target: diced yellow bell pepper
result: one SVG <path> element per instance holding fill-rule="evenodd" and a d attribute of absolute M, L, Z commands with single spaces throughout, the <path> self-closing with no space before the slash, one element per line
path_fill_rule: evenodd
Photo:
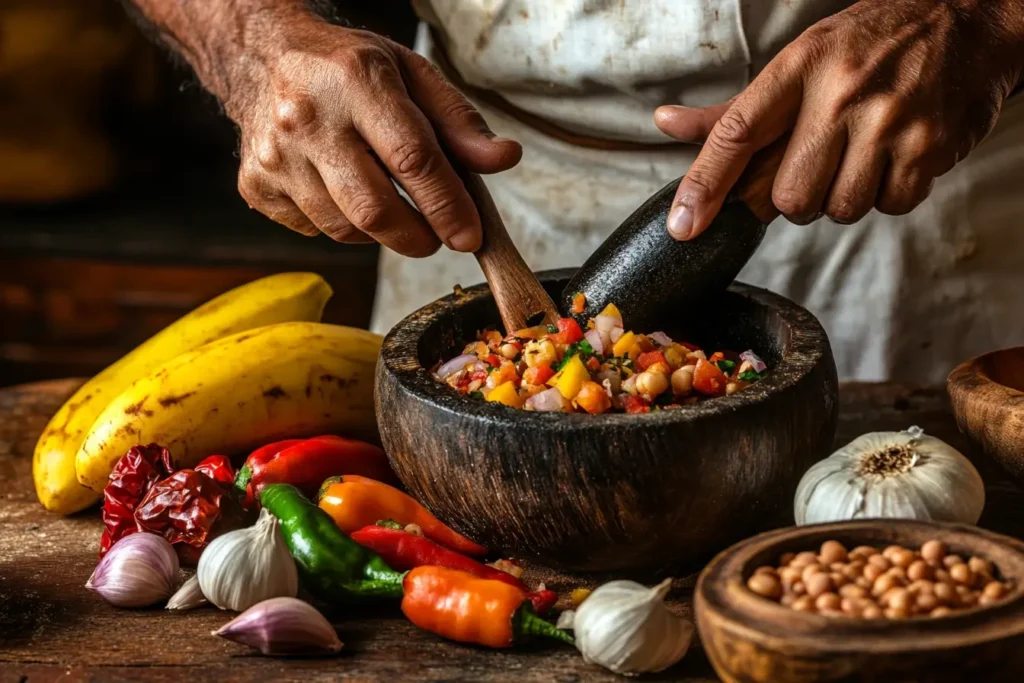
<path fill-rule="evenodd" d="M 604 315 L 616 317 L 621 320 L 622 316 L 617 306 L 613 303 L 609 303 L 603 310 L 599 315 Z"/>
<path fill-rule="evenodd" d="M 497 402 L 509 406 L 519 408 L 523 402 L 516 390 L 514 383 L 511 381 L 507 381 L 493 388 L 487 395 L 485 399 L 489 402 Z"/>
<path fill-rule="evenodd" d="M 576 397 L 580 390 L 584 382 L 590 380 L 590 374 L 578 355 L 571 358 L 565 366 L 559 373 L 560 377 L 555 385 L 564 398 L 570 400 Z"/>
<path fill-rule="evenodd" d="M 623 334 L 615 343 L 612 350 L 614 356 L 627 356 L 631 359 L 635 360 L 640 355 L 641 351 L 635 334 L 631 331 Z"/>

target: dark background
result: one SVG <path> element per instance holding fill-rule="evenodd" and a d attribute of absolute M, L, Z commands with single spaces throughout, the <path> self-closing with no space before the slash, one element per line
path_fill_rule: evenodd
<path fill-rule="evenodd" d="M 270 273 L 305 269 L 323 274 L 335 290 L 324 321 L 365 327 L 369 323 L 379 254 L 375 247 L 339 245 L 322 236 L 313 239 L 297 235 L 249 209 L 236 193 L 237 132 L 187 70 L 172 62 L 163 48 L 152 45 L 114 0 L 5 0 L 0 6 L 0 386 L 47 378 L 92 375 L 193 307 L 232 287 Z M 354 24 L 386 34 L 411 46 L 416 20 L 407 2 L 338 2 L 339 13 Z"/>

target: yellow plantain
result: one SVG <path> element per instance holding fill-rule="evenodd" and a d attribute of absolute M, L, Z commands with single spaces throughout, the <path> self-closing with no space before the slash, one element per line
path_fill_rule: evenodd
<path fill-rule="evenodd" d="M 98 499 L 97 493 L 79 483 L 75 471 L 76 456 L 90 428 L 107 404 L 139 377 L 181 353 L 228 335 L 279 322 L 308 320 L 319 321 L 325 304 L 332 294 L 330 287 L 320 276 L 310 273 L 283 273 L 260 279 L 229 291 L 204 304 L 170 325 L 86 383 L 63 405 L 50 421 L 39 440 L 34 453 L 33 474 L 38 499 L 48 510 L 67 515 L 88 507 Z"/>
<path fill-rule="evenodd" d="M 94 490 L 101 491 L 115 462 L 135 444 L 157 443 L 170 449 L 176 467 L 190 467 L 209 454 L 245 452 L 278 439 L 334 433 L 371 440 L 377 437 L 373 400 L 374 370 L 382 338 L 365 330 L 318 323 L 297 322 L 276 324 L 227 337 L 178 356 L 138 380 L 113 400 L 97 419 L 76 457 L 78 481 Z"/>

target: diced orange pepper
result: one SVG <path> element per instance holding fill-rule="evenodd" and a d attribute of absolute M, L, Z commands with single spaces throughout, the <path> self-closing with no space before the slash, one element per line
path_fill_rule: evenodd
<path fill-rule="evenodd" d="M 550 365 L 544 364 L 527 368 L 523 374 L 523 381 L 528 384 L 537 385 L 542 385 L 549 381 L 555 374 Z"/>
<path fill-rule="evenodd" d="M 485 399 L 489 402 L 495 402 L 516 408 L 522 407 L 523 401 L 516 391 L 516 387 L 512 381 L 507 381 L 493 388 L 487 395 Z"/>
<path fill-rule="evenodd" d="M 586 304 L 586 298 L 584 294 L 579 292 L 572 297 L 572 307 L 571 312 L 574 314 L 580 314 L 584 312 Z"/>
<path fill-rule="evenodd" d="M 698 360 L 695 368 L 693 380 L 693 389 L 700 393 L 709 396 L 720 396 L 725 395 L 728 379 L 721 369 L 711 361 L 702 360 Z"/>
<path fill-rule="evenodd" d="M 591 414 L 596 414 L 605 412 L 611 408 L 611 401 L 604 388 L 595 382 L 591 381 L 585 381 L 575 399 L 578 406 Z"/>
<path fill-rule="evenodd" d="M 610 303 L 601 311 L 600 315 L 603 315 L 615 317 L 622 319 L 621 313 L 617 307 L 614 303 Z"/>
<path fill-rule="evenodd" d="M 637 343 L 636 336 L 633 332 L 625 332 L 613 346 L 612 352 L 614 356 L 627 356 L 631 359 L 635 360 L 640 355 L 641 351 Z"/>
<path fill-rule="evenodd" d="M 554 384 L 565 399 L 572 400 L 578 394 L 584 382 L 590 379 L 590 375 L 583 363 L 578 355 L 571 358 L 553 380 L 557 379 Z"/>

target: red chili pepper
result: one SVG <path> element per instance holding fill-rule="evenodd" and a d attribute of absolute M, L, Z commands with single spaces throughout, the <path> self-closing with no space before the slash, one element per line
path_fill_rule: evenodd
<path fill-rule="evenodd" d="M 250 506 L 256 499 L 263 486 L 270 483 L 287 483 L 296 487 L 307 497 L 314 498 L 324 480 L 332 476 L 348 474 L 361 475 L 379 481 L 398 484 L 397 480 L 388 463 L 385 453 L 378 447 L 368 443 L 332 435 L 325 435 L 308 439 L 279 442 L 253 452 L 235 477 L 235 487 L 246 492 L 246 507 Z"/>
<path fill-rule="evenodd" d="M 172 459 L 168 450 L 156 444 L 135 446 L 119 459 L 112 471 L 105 489 L 102 516 L 105 528 L 101 538 L 99 556 L 103 556 L 118 540 L 137 531 L 134 515 L 136 508 L 153 485 L 174 471 Z"/>
<path fill-rule="evenodd" d="M 574 318 L 560 318 L 557 322 L 558 333 L 549 334 L 548 339 L 555 344 L 571 344 L 583 339 L 584 333 Z"/>
<path fill-rule="evenodd" d="M 233 467 L 230 461 L 226 456 L 220 455 L 211 455 L 201 461 L 195 466 L 195 470 L 204 474 L 223 484 L 232 485 L 236 475 Z"/>
<path fill-rule="evenodd" d="M 403 613 L 417 627 L 455 641 L 478 644 L 495 648 L 508 648 L 531 636 L 540 636 L 557 639 L 572 644 L 571 636 L 538 617 L 523 590 L 503 582 L 478 578 L 468 573 L 442 567 L 429 566 L 412 569 L 403 580 L 404 595 L 401 606 Z"/>
<path fill-rule="evenodd" d="M 541 616 L 546 615 L 553 607 L 557 601 L 558 597 L 557 592 L 548 589 L 544 589 L 527 593 L 527 599 L 531 602 L 534 612 Z"/>

